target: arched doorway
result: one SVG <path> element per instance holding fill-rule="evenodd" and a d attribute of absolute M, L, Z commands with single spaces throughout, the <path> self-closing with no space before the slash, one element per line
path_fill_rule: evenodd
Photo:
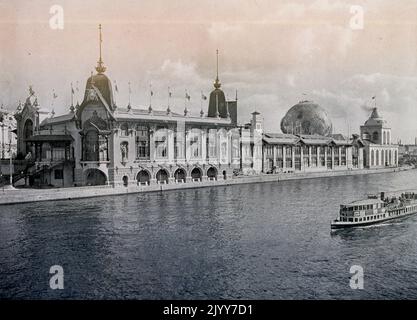
<path fill-rule="evenodd" d="M 209 180 L 217 180 L 217 172 L 216 168 L 212 167 L 210 167 L 207 171 L 207 176 Z"/>
<path fill-rule="evenodd" d="M 193 181 L 201 181 L 202 174 L 200 169 L 196 167 L 191 171 L 191 176 Z"/>
<path fill-rule="evenodd" d="M 176 182 L 186 182 L 186 173 L 184 169 L 180 168 L 176 170 L 174 174 L 174 179 L 175 177 Z"/>
<path fill-rule="evenodd" d="M 161 169 L 157 172 L 156 177 L 157 183 L 168 184 L 168 179 L 169 175 L 167 171 L 165 169 Z"/>
<path fill-rule="evenodd" d="M 123 186 L 126 187 L 128 186 L 128 176 L 123 176 L 122 181 L 123 179 Z"/>
<path fill-rule="evenodd" d="M 137 175 L 137 179 L 138 185 L 149 185 L 150 180 L 150 176 L 149 172 L 145 170 L 141 170 Z"/>
<path fill-rule="evenodd" d="M 226 180 L 227 178 L 227 173 L 224 169 L 223 174 L 223 179 Z"/>
<path fill-rule="evenodd" d="M 90 186 L 101 185 L 105 185 L 107 180 L 106 175 L 101 171 L 97 169 L 88 169 L 85 173 L 86 181 L 86 185 Z"/>

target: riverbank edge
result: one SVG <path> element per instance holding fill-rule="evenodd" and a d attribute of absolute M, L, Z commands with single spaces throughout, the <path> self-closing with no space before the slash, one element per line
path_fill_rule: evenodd
<path fill-rule="evenodd" d="M 21 189 L 0 191 L 0 205 L 8 205 L 45 201 L 71 200 L 98 197 L 122 195 L 149 192 L 159 192 L 172 190 L 189 189 L 219 186 L 225 186 L 241 184 L 257 183 L 274 182 L 291 180 L 308 179 L 329 177 L 376 174 L 381 173 L 398 172 L 415 169 L 410 167 L 400 167 L 398 168 L 366 169 L 360 170 L 326 171 L 310 173 L 285 173 L 266 175 L 267 174 L 253 176 L 237 177 L 227 180 L 209 181 L 147 186 L 132 186 L 124 187 L 102 186 L 77 187 L 50 189 Z"/>

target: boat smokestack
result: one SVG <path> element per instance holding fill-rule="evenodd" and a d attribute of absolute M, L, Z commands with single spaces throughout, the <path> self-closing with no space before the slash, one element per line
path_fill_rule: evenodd
<path fill-rule="evenodd" d="M 380 194 L 380 198 L 383 202 L 384 201 L 385 195 L 384 191 L 383 193 L 382 191 Z"/>

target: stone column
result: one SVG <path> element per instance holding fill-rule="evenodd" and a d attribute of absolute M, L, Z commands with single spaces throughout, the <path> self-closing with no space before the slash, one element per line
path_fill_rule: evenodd
<path fill-rule="evenodd" d="M 295 171 L 295 146 L 293 146 L 292 149 L 292 170 Z"/>
<path fill-rule="evenodd" d="M 204 163 L 205 162 L 207 161 L 207 129 L 201 129 L 201 135 L 200 133 L 201 143 L 201 157 Z"/>
<path fill-rule="evenodd" d="M 300 155 L 301 167 L 301 171 L 304 171 L 305 170 L 304 163 L 304 152 L 303 148 L 304 149 L 302 145 L 300 148 Z"/>
<path fill-rule="evenodd" d="M 286 167 L 286 146 L 284 145 L 282 146 L 283 162 L 283 166 L 282 170 L 285 171 Z"/>
<path fill-rule="evenodd" d="M 341 148 L 343 147 L 339 147 L 339 166 L 341 166 L 342 156 Z"/>
<path fill-rule="evenodd" d="M 174 128 L 170 127 L 169 127 L 167 131 L 167 149 L 168 161 L 171 165 L 174 161 Z"/>

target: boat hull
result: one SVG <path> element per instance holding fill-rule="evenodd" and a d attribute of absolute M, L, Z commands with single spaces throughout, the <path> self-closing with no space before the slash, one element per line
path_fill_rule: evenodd
<path fill-rule="evenodd" d="M 353 222 L 355 223 L 349 222 L 332 222 L 331 225 L 331 229 L 333 230 L 350 228 L 361 227 L 378 224 L 383 222 L 395 220 L 399 220 L 399 219 L 413 215 L 417 213 L 417 211 L 413 212 L 412 212 L 405 214 L 404 214 L 397 216 L 392 217 L 388 217 L 384 219 L 375 220 L 363 222 Z"/>

